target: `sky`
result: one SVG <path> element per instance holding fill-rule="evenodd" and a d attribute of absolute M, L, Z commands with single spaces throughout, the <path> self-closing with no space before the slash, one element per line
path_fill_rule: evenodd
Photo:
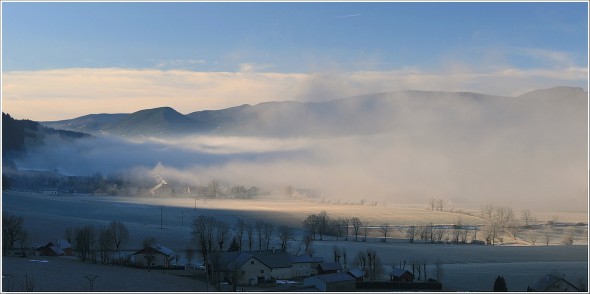
<path fill-rule="evenodd" d="M 478 92 L 497 95 L 514 96 L 535 89 L 561 85 L 588 88 L 588 4 L 584 2 L 554 3 L 223 3 L 148 3 L 80 2 L 76 3 L 2 2 L 2 108 L 15 117 L 42 121 L 66 119 L 90 113 L 121 113 L 169 105 L 182 113 L 280 100 L 319 101 L 363 94 L 407 89 Z"/>

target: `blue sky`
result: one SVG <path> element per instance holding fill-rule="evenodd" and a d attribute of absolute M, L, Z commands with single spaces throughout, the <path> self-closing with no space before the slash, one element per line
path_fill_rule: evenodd
<path fill-rule="evenodd" d="M 190 88 L 195 91 L 176 94 L 185 97 L 203 97 L 197 100 L 163 95 L 171 103 L 162 103 L 143 94 L 137 96 L 148 107 L 164 104 L 189 112 L 204 108 L 228 107 L 238 103 L 255 103 L 267 100 L 306 100 L 334 98 L 372 92 L 404 89 L 469 90 L 501 95 L 516 95 L 535 88 L 562 85 L 587 87 L 588 25 L 587 3 L 287 3 L 117 3 L 109 2 L 81 3 L 3 2 L 2 9 L 3 107 L 21 112 L 44 99 L 72 97 L 89 96 L 70 86 L 74 81 L 91 89 L 96 82 L 124 76 L 128 84 L 123 86 L 120 80 L 109 88 L 122 90 L 104 95 L 122 97 L 131 93 L 129 89 L 166 80 L 161 74 L 171 79 L 158 90 Z M 222 94 L 222 89 L 235 89 L 245 84 L 256 84 L 257 96 L 227 99 L 236 92 Z M 218 92 L 196 91 L 192 82 L 213 79 L 219 85 Z M 126 109 L 103 109 L 107 112 L 130 111 L 138 107 L 136 102 L 128 102 Z M 213 73 L 250 73 L 247 81 L 243 75 L 221 78 Z M 38 93 L 24 88 L 28 84 L 38 84 Z M 30 117 L 42 115 L 29 110 Z M 87 75 L 85 81 L 73 78 Z M 85 100 L 99 102 L 96 97 Z M 210 73 L 207 77 L 195 74 Z M 391 79 L 402 82 L 391 84 Z"/>
<path fill-rule="evenodd" d="M 318 70 L 336 64 L 343 69 L 393 69 L 405 67 L 437 68 L 449 56 L 458 55 L 468 63 L 478 63 L 482 51 L 493 49 L 507 52 L 507 61 L 518 67 L 533 67 L 547 61 L 510 53 L 515 48 L 534 48 L 571 54 L 573 63 L 583 66 L 587 64 L 587 3 L 582 3 L 3 3 L 3 58 L 5 71 L 47 69 L 70 67 L 112 67 L 135 68 L 178 67 L 196 70 L 217 71 L 235 71 L 244 62 L 266 65 L 264 69 L 281 72 L 305 72 Z"/>

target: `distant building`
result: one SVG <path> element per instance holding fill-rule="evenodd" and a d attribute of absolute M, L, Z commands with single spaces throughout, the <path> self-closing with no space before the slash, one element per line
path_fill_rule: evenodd
<path fill-rule="evenodd" d="M 48 242 L 47 244 L 43 246 L 38 246 L 35 250 L 40 254 L 38 255 L 47 256 L 61 256 L 65 255 L 65 252 L 58 246 L 54 243 L 52 242 Z"/>
<path fill-rule="evenodd" d="M 281 280 L 290 279 L 298 277 L 306 277 L 317 273 L 316 266 L 324 260 L 322 258 L 305 256 L 297 256 L 289 254 L 282 250 L 252 250 L 254 251 L 232 252 L 221 252 L 218 257 L 214 256 L 210 256 L 210 264 L 218 263 L 220 269 L 224 274 L 224 279 L 230 282 L 237 281 L 237 285 L 254 285 L 266 283 L 271 283 L 277 280 Z"/>
<path fill-rule="evenodd" d="M 65 255 L 69 256 L 72 255 L 72 247 L 70 243 L 65 240 L 60 238 L 55 242 L 51 241 L 46 244 L 42 246 L 38 246 L 35 250 L 39 255 L 50 256 L 61 256 Z"/>
<path fill-rule="evenodd" d="M 342 269 L 342 266 L 339 264 L 341 263 L 333 262 L 331 263 L 322 263 L 318 265 L 318 274 L 323 274 L 340 273 Z"/>
<path fill-rule="evenodd" d="M 57 238 L 57 246 L 64 251 L 64 255 L 69 256 L 73 255 L 72 254 L 72 246 L 67 240 L 59 238 L 58 240 Z"/>
<path fill-rule="evenodd" d="M 573 292 L 586 291 L 581 289 L 580 289 L 565 279 L 565 278 L 550 274 L 547 274 L 542 278 L 537 281 L 533 286 L 527 289 L 528 291 L 537 292 Z"/>
<path fill-rule="evenodd" d="M 412 282 L 414 278 L 414 275 L 408 271 L 403 269 L 398 268 L 394 268 L 389 274 L 390 278 L 391 281 L 408 282 Z"/>
<path fill-rule="evenodd" d="M 175 256 L 174 251 L 160 244 L 154 244 L 153 246 L 147 247 L 136 252 L 132 254 L 134 258 L 136 265 L 145 267 L 149 265 L 152 266 L 158 266 L 169 267 L 171 263 Z"/>
<path fill-rule="evenodd" d="M 59 194 L 59 192 L 57 188 L 42 188 L 41 191 L 42 194 L 47 195 L 55 196 Z"/>
<path fill-rule="evenodd" d="M 311 256 L 307 255 L 299 255 L 291 257 L 292 265 L 292 277 L 307 277 L 318 274 L 318 266 L 324 261 L 322 257 Z"/>
<path fill-rule="evenodd" d="M 361 282 L 364 280 L 365 272 L 359 269 L 354 268 L 349 270 L 348 270 L 347 274 L 348 274 L 354 278 L 357 282 Z"/>
<path fill-rule="evenodd" d="M 304 286 L 314 286 L 317 290 L 327 292 L 351 292 L 356 290 L 356 280 L 351 276 L 347 274 L 343 273 L 334 273 L 330 274 L 322 274 L 314 276 L 304 279 Z"/>

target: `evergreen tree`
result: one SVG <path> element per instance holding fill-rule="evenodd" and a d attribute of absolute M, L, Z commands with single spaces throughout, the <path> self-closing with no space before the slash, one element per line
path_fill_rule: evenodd
<path fill-rule="evenodd" d="M 240 246 L 236 238 L 234 236 L 227 251 L 230 252 L 240 251 Z"/>
<path fill-rule="evenodd" d="M 502 276 L 498 276 L 495 281 L 493 291 L 498 292 L 508 292 L 505 280 Z"/>

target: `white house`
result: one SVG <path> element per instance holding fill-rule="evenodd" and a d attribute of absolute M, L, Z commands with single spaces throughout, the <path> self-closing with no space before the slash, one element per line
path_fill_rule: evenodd
<path fill-rule="evenodd" d="M 158 243 L 140 250 L 132 254 L 136 265 L 147 267 L 149 265 L 154 266 L 158 266 L 169 267 L 171 263 L 175 256 L 174 251 Z"/>

